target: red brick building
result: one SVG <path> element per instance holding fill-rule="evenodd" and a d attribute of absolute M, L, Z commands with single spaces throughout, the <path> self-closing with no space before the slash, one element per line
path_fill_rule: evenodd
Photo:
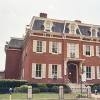
<path fill-rule="evenodd" d="M 51 19 L 47 18 L 47 14 L 43 13 L 40 13 L 40 17 L 33 17 L 30 24 L 26 28 L 26 34 L 24 38 L 23 39 L 13 38 L 10 41 L 5 47 L 6 55 L 6 59 L 5 76 L 8 80 L 8 78 L 13 79 L 23 79 L 36 83 L 69 83 L 67 82 L 76 83 L 80 83 L 81 75 L 85 75 L 83 76 L 86 77 L 86 82 L 91 84 L 92 83 L 99 83 L 100 81 L 100 26 L 98 25 L 85 24 L 78 20 L 73 21 L 61 20 Z"/>
<path fill-rule="evenodd" d="M 5 72 L 4 71 L 0 71 L 0 79 L 5 79 Z"/>

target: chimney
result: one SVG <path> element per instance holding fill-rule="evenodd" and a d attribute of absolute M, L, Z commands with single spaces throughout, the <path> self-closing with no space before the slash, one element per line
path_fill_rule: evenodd
<path fill-rule="evenodd" d="M 81 21 L 79 20 L 75 20 L 75 22 L 81 23 Z"/>
<path fill-rule="evenodd" d="M 45 13 L 40 13 L 40 17 L 47 18 L 47 14 Z"/>

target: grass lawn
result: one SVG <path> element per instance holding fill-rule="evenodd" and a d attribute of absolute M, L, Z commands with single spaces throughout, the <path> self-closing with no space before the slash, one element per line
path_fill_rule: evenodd
<path fill-rule="evenodd" d="M 57 93 L 40 93 L 36 94 L 33 94 L 33 98 L 35 99 L 38 98 L 36 99 L 42 98 L 40 99 L 45 98 L 59 98 L 59 97 Z M 25 93 L 13 93 L 11 96 L 12 99 L 27 99 L 27 94 Z M 0 94 L 0 99 L 9 99 L 10 97 L 10 95 L 8 94 Z M 76 94 L 64 94 L 64 98 L 75 98 L 76 96 Z"/>

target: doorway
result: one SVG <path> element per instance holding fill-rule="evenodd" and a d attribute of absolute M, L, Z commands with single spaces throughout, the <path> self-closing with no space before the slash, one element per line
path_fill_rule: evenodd
<path fill-rule="evenodd" d="M 76 69 L 77 65 L 75 64 L 71 63 L 69 64 L 68 65 L 68 78 L 71 83 L 77 83 L 77 67 Z"/>

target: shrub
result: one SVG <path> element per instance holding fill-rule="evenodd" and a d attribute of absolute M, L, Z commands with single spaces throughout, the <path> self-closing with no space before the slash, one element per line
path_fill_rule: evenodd
<path fill-rule="evenodd" d="M 42 83 L 40 83 L 39 82 L 38 87 L 40 90 L 40 92 L 47 92 L 47 88 L 48 89 L 46 84 Z"/>
<path fill-rule="evenodd" d="M 20 87 L 15 87 L 14 90 L 15 94 L 16 93 L 20 92 Z"/>
<path fill-rule="evenodd" d="M 20 92 L 27 93 L 28 91 L 28 85 L 24 85 L 20 86 Z"/>
<path fill-rule="evenodd" d="M 38 88 L 33 88 L 32 91 L 32 93 L 40 93 L 40 89 Z"/>
<path fill-rule="evenodd" d="M 86 94 L 80 94 L 80 93 L 76 95 L 76 98 L 86 98 L 87 97 Z"/>
<path fill-rule="evenodd" d="M 28 85 L 23 85 L 19 87 L 15 87 L 14 90 L 14 92 L 20 92 L 27 93 L 28 91 Z"/>
<path fill-rule="evenodd" d="M 54 92 L 58 93 L 59 91 L 59 87 L 58 86 L 54 86 L 50 89 L 52 89 L 52 92 Z"/>
<path fill-rule="evenodd" d="M 24 80 L 16 80 L 12 79 L 14 80 L 6 79 L 2 79 L 4 80 L 0 80 L 0 87 L 5 87 L 9 88 L 10 87 L 14 87 L 12 88 L 18 87 L 28 82 Z"/>

